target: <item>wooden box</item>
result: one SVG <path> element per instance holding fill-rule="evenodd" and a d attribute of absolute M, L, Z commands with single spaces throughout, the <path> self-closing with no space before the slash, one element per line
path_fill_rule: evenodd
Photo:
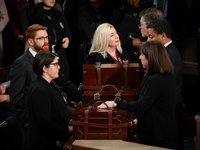
<path fill-rule="evenodd" d="M 129 120 L 130 116 L 127 110 L 117 110 L 116 108 L 108 109 L 99 109 L 95 107 L 91 106 L 87 106 L 89 107 L 76 107 L 73 113 L 73 123 L 72 121 L 73 127 L 73 138 L 76 139 L 127 139 L 129 136 Z"/>
<path fill-rule="evenodd" d="M 132 63 L 124 62 L 124 64 L 99 64 L 101 63 L 93 64 L 89 64 L 83 65 L 83 90 L 86 91 L 99 90 L 101 89 L 103 85 L 110 84 L 114 85 L 115 86 L 120 90 L 129 89 L 138 89 L 140 85 L 140 70 L 139 63 Z"/>
<path fill-rule="evenodd" d="M 138 99 L 140 82 L 140 68 L 138 63 L 129 63 L 125 60 L 124 64 L 101 64 L 99 63 L 95 64 L 83 65 L 83 89 L 84 91 L 82 95 L 82 103 L 89 105 L 92 105 L 95 101 L 100 100 L 107 101 L 111 100 L 112 101 L 115 99 L 121 99 L 129 101 L 134 101 Z M 96 96 L 99 95 L 98 99 Z"/>

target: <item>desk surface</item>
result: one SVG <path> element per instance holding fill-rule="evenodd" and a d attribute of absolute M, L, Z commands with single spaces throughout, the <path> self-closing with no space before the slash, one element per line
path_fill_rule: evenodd
<path fill-rule="evenodd" d="M 138 150 L 169 150 L 171 149 L 159 147 L 147 145 L 134 142 L 131 142 L 119 140 L 76 140 L 72 143 L 72 147 L 75 147 L 75 149 L 80 150 L 78 149 L 84 150 L 82 149 L 89 150 L 122 150 L 133 150 L 131 149 Z"/>

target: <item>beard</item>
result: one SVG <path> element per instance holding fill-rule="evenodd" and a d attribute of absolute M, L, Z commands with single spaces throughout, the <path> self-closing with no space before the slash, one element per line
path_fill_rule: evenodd
<path fill-rule="evenodd" d="M 42 50 L 49 51 L 49 43 L 44 43 L 44 45 L 40 46 L 35 43 L 34 45 L 34 49 L 38 52 Z"/>

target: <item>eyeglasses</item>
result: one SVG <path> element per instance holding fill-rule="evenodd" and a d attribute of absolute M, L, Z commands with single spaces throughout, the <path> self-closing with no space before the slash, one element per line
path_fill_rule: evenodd
<path fill-rule="evenodd" d="M 53 65 L 58 68 L 59 64 L 57 61 L 56 63 L 52 63 L 49 65 Z"/>
<path fill-rule="evenodd" d="M 138 24 L 139 29 L 142 25 L 146 25 L 144 24 Z"/>
<path fill-rule="evenodd" d="M 34 39 L 41 41 L 45 41 L 47 39 L 49 42 L 51 38 L 49 37 L 51 36 L 47 36 L 45 37 L 33 38 Z"/>

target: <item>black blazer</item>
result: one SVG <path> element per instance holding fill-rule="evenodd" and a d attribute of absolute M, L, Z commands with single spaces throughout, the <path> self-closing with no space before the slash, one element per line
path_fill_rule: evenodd
<path fill-rule="evenodd" d="M 34 72 L 32 68 L 32 66 L 34 58 L 32 54 L 31 54 L 29 50 L 27 50 L 26 53 L 25 53 L 15 60 L 11 67 L 10 74 L 11 79 L 10 90 L 10 99 L 11 105 L 19 121 L 21 126 L 23 127 L 28 123 L 28 119 L 26 105 L 26 100 L 29 88 L 31 83 L 37 76 Z"/>
<path fill-rule="evenodd" d="M 182 89 L 183 71 L 182 73 L 182 60 L 178 50 L 174 44 L 172 43 L 170 43 L 166 48 L 170 59 L 174 67 L 174 76 L 176 83 L 176 104 L 182 101 L 181 91 Z"/>
<path fill-rule="evenodd" d="M 96 52 L 94 53 L 89 54 L 86 60 L 86 64 L 95 64 L 97 62 L 101 62 L 102 64 L 106 64 L 115 63 L 115 60 L 108 54 L 110 53 L 107 53 L 107 57 L 106 58 L 102 58 L 104 57 L 99 53 Z M 123 49 L 122 54 L 117 51 L 122 61 L 124 60 L 128 60 L 130 64 L 131 62 L 131 60 L 129 55 L 127 51 L 125 49 L 124 51 Z"/>
<path fill-rule="evenodd" d="M 59 141 L 66 142 L 70 135 L 68 132 L 69 132 L 68 128 L 68 124 L 70 120 L 68 113 L 67 106 L 62 96 L 59 91 L 54 85 L 49 83 L 43 78 L 39 76 L 31 83 L 30 90 L 29 90 L 27 102 L 28 106 L 29 127 L 28 128 L 28 149 L 31 150 L 42 150 L 46 149 L 51 150 L 55 150 L 56 148 L 56 141 Z"/>
<path fill-rule="evenodd" d="M 140 97 L 138 101 L 132 102 L 121 101 L 117 101 L 117 107 L 138 113 L 138 138 L 141 143 L 155 142 L 160 141 L 165 141 L 172 140 L 178 138 L 177 126 L 175 118 L 175 82 L 173 76 L 174 75 L 167 75 L 155 74 L 149 77 L 144 77 L 142 82 L 141 85 Z"/>

